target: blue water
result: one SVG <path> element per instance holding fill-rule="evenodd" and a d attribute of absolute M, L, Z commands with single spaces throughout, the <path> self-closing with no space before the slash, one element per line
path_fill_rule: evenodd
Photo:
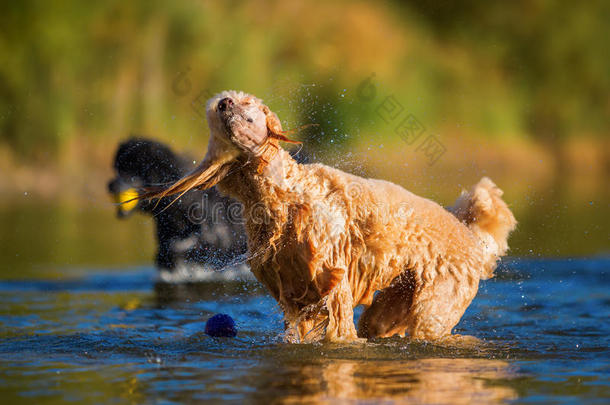
<path fill-rule="evenodd" d="M 154 269 L 145 267 L 65 273 L 81 275 L 59 279 L 0 280 L 0 394 L 6 403 L 78 402 L 83 403 L 181 403 L 194 401 L 248 403 L 367 403 L 381 401 L 407 403 L 610 403 L 610 258 L 587 259 L 506 259 L 494 279 L 482 282 L 478 295 L 455 331 L 480 338 L 479 345 L 446 347 L 398 338 L 376 340 L 365 344 L 337 345 L 322 344 L 292 345 L 281 343 L 282 319 L 275 301 L 257 284 L 233 282 L 178 286 L 154 285 Z M 237 338 L 210 338 L 203 333 L 206 318 L 220 312 L 230 314 L 238 324 Z"/>

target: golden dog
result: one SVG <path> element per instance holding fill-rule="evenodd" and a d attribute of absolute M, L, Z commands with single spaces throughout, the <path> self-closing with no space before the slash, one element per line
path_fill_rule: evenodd
<path fill-rule="evenodd" d="M 248 241 L 250 267 L 256 278 L 265 285 L 284 311 L 288 340 L 297 342 L 318 341 L 352 341 L 360 337 L 367 338 L 409 334 L 411 338 L 433 340 L 448 337 L 477 292 L 479 280 L 491 277 L 499 257 L 506 253 L 508 236 L 517 224 L 514 216 L 501 198 L 502 191 L 485 177 L 468 193 L 463 194 L 449 210 L 387 181 L 361 178 L 321 164 L 302 165 L 297 163 L 278 145 L 279 141 L 287 141 L 277 116 L 256 97 L 241 92 L 225 91 L 210 99 L 207 105 L 207 118 L 211 133 L 207 153 L 199 168 L 162 191 L 149 191 L 146 197 L 157 198 L 185 192 L 194 188 L 208 188 L 218 183 L 219 190 L 243 202 Z M 357 333 L 353 320 L 353 308 L 360 304 L 367 306 L 359 322 Z"/>

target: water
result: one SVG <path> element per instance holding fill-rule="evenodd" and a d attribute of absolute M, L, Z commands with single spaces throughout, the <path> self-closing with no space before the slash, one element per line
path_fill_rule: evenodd
<path fill-rule="evenodd" d="M 282 320 L 277 305 L 258 284 L 230 282 L 175 286 L 155 284 L 155 270 L 149 265 L 154 249 L 150 220 L 138 215 L 125 222 L 114 220 L 112 210 L 100 203 L 84 210 L 66 205 L 22 204 L 0 208 L 0 252 L 3 262 L 0 271 L 0 396 L 6 403 L 182 403 L 195 401 L 245 403 L 346 403 L 397 402 L 449 404 L 492 403 L 608 403 L 610 396 L 610 257 L 590 255 L 607 245 L 607 205 L 594 204 L 597 214 L 587 218 L 578 211 L 561 223 L 581 223 L 573 229 L 593 230 L 582 237 L 571 236 L 559 241 L 559 226 L 551 221 L 543 228 L 524 218 L 543 218 L 547 208 L 520 214 L 521 230 L 515 235 L 513 251 L 522 256 L 546 243 L 567 246 L 563 251 L 589 255 L 587 259 L 521 257 L 505 260 L 496 278 L 482 282 L 478 295 L 455 330 L 482 340 L 474 346 L 444 347 L 394 338 L 353 345 L 288 345 L 281 342 Z M 237 322 L 239 334 L 235 339 L 210 338 L 203 333 L 205 320 L 218 312 L 230 314 Z M 593 231 L 600 235 L 590 242 Z"/>
<path fill-rule="evenodd" d="M 0 281 L 0 375 L 2 398 L 11 403 L 37 403 L 49 401 L 164 403 L 198 401 L 266 402 L 270 398 L 279 403 L 304 403 L 362 399 L 383 399 L 421 403 L 526 402 L 577 402 L 606 403 L 610 395 L 610 276 L 610 257 L 585 260 L 508 260 L 496 278 L 482 283 L 479 294 L 456 329 L 458 333 L 478 336 L 483 342 L 473 347 L 443 347 L 395 338 L 354 345 L 286 345 L 279 338 L 282 331 L 281 316 L 274 301 L 255 283 L 232 283 L 173 286 L 154 285 L 154 268 L 125 268 L 120 272 L 96 272 L 61 280 Z M 205 320 L 217 312 L 232 314 L 240 330 L 237 338 L 212 338 L 202 334 Z"/>

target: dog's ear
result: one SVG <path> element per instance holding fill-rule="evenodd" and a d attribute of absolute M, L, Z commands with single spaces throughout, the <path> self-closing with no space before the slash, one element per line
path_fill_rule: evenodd
<path fill-rule="evenodd" d="M 274 112 L 270 110 L 268 106 L 262 104 L 261 109 L 265 114 L 266 116 L 267 133 L 268 137 L 274 138 L 278 140 L 290 143 L 296 144 L 300 144 L 301 142 L 291 140 L 284 135 L 285 132 L 282 129 L 281 123 L 278 117 Z"/>
<path fill-rule="evenodd" d="M 269 136 L 280 135 L 282 134 L 282 128 L 281 123 L 277 115 L 269 109 L 269 107 L 263 104 L 260 109 L 262 110 L 266 116 L 266 123 Z"/>
<path fill-rule="evenodd" d="M 236 154 L 235 150 L 224 153 L 220 152 L 216 149 L 209 150 L 208 148 L 208 153 L 200 165 L 189 174 L 183 177 L 168 187 L 162 186 L 149 187 L 143 190 L 140 194 L 139 199 L 160 199 L 176 194 L 180 194 L 166 208 L 170 206 L 184 194 L 193 189 L 200 189 L 202 190 L 210 188 L 226 177 L 231 170 Z"/>

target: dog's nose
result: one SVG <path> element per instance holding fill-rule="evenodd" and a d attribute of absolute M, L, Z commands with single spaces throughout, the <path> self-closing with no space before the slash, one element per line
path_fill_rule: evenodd
<path fill-rule="evenodd" d="M 224 111 L 229 107 L 233 106 L 233 104 L 234 104 L 232 99 L 228 97 L 226 97 L 219 101 L 218 106 L 218 107 L 220 111 Z"/>
<path fill-rule="evenodd" d="M 108 190 L 109 193 L 114 194 L 118 193 L 119 191 L 119 180 L 115 178 L 115 179 L 110 180 L 107 186 Z"/>

